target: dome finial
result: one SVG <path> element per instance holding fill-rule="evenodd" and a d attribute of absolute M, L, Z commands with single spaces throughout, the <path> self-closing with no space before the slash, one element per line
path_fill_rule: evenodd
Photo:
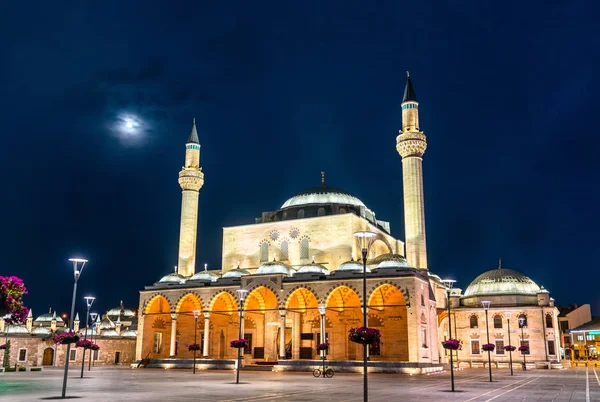
<path fill-rule="evenodd" d="M 502 269 L 502 262 L 501 258 L 499 258 L 498 269 Z"/>
<path fill-rule="evenodd" d="M 410 73 L 411 72 L 407 71 L 406 70 L 407 78 L 410 77 Z"/>
<path fill-rule="evenodd" d="M 321 171 L 321 186 L 323 186 L 324 188 L 325 184 L 325 172 L 323 171 Z"/>
<path fill-rule="evenodd" d="M 204 271 L 207 271 L 207 265 L 209 264 L 205 263 L 204 266 Z"/>
<path fill-rule="evenodd" d="M 177 266 L 174 266 L 174 273 L 177 273 Z"/>

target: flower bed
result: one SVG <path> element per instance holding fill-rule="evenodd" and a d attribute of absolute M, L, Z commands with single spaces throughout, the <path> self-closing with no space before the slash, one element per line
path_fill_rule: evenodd
<path fill-rule="evenodd" d="M 244 339 L 237 339 L 239 340 L 234 340 L 230 342 L 230 346 L 233 348 L 235 348 L 239 349 L 244 348 L 248 346 L 248 341 Z"/>
<path fill-rule="evenodd" d="M 15 276 L 3 277 L 5 276 L 0 276 L 0 317 L 6 316 L 5 319 L 5 323 L 11 325 L 16 325 L 24 323 L 30 310 L 22 304 L 22 297 L 28 293 L 26 288 L 23 283 L 22 279 Z"/>
<path fill-rule="evenodd" d="M 76 347 L 81 347 L 85 349 L 91 349 L 93 345 L 91 341 L 89 340 L 80 340 L 76 342 Z"/>
<path fill-rule="evenodd" d="M 494 351 L 495 347 L 495 345 L 490 343 L 486 344 L 483 344 L 482 346 L 482 350 L 488 352 Z"/>
<path fill-rule="evenodd" d="M 363 327 L 357 328 L 350 328 L 349 333 L 348 339 L 352 342 L 357 343 L 364 345 L 372 345 L 376 347 L 380 344 L 381 334 L 379 330 L 373 328 Z"/>
<path fill-rule="evenodd" d="M 54 343 L 57 344 L 64 344 L 77 343 L 80 339 L 80 334 L 72 331 L 70 332 L 66 332 L 56 335 L 53 339 Z"/>
<path fill-rule="evenodd" d="M 199 351 L 200 349 L 200 345 L 198 344 L 191 344 L 188 346 L 188 350 L 191 351 Z"/>
<path fill-rule="evenodd" d="M 443 348 L 449 350 L 460 350 L 462 346 L 462 342 L 456 339 L 451 338 L 443 342 L 442 343 Z"/>
<path fill-rule="evenodd" d="M 504 350 L 507 351 L 511 352 L 516 350 L 516 347 L 512 345 L 506 345 L 505 347 L 504 345 Z"/>
<path fill-rule="evenodd" d="M 324 351 L 328 351 L 329 347 L 329 343 L 325 342 L 326 343 L 320 343 L 316 345 L 316 348 L 317 352 Z"/>

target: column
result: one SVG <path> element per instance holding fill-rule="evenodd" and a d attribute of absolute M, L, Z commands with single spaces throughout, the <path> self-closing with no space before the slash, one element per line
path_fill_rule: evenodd
<path fill-rule="evenodd" d="M 176 324 L 177 314 L 171 314 L 172 321 L 171 326 L 170 352 L 169 355 L 172 359 L 173 358 L 175 357 L 176 347 Z"/>
<path fill-rule="evenodd" d="M 292 359 L 298 359 L 300 358 L 299 354 L 300 350 L 301 328 L 300 329 L 301 323 L 301 317 L 299 312 L 293 312 L 292 340 Z"/>
<path fill-rule="evenodd" d="M 285 350 L 286 346 L 285 332 L 286 326 L 286 310 L 282 309 L 283 310 L 279 310 L 280 318 L 280 328 L 279 351 L 279 359 L 281 360 L 285 360 L 286 356 Z"/>
<path fill-rule="evenodd" d="M 203 350 L 203 358 L 207 359 L 208 357 L 209 359 L 209 339 L 210 321 L 209 321 L 211 313 L 205 312 L 204 315 L 204 319 Z"/>

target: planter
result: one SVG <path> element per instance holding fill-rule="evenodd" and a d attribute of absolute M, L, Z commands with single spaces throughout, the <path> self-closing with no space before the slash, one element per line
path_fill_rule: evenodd
<path fill-rule="evenodd" d="M 85 349 L 91 349 L 93 345 L 93 343 L 89 340 L 80 340 L 76 342 L 76 347 L 81 347 Z"/>
<path fill-rule="evenodd" d="M 462 345 L 461 346 L 461 341 L 459 341 L 456 339 L 449 339 L 441 343 L 443 347 L 443 348 L 449 350 L 460 350 Z"/>
<path fill-rule="evenodd" d="M 326 343 L 320 343 L 316 345 L 316 348 L 317 352 L 323 351 L 327 352 L 329 348 L 329 344 L 325 342 Z"/>
<path fill-rule="evenodd" d="M 29 371 L 35 372 L 33 371 L 37 372 L 41 372 L 42 371 L 42 367 L 33 367 L 29 369 L 31 370 Z"/>
<path fill-rule="evenodd" d="M 363 327 L 357 328 L 351 328 L 349 332 L 348 340 L 352 342 L 357 343 L 364 345 L 369 345 L 378 346 L 380 343 L 381 334 L 379 330 L 373 328 Z"/>
<path fill-rule="evenodd" d="M 517 350 L 516 349 L 516 347 L 512 345 L 508 345 L 504 347 L 504 350 L 510 352 Z"/>
<path fill-rule="evenodd" d="M 230 342 L 230 346 L 233 348 L 235 348 L 239 349 L 244 348 L 248 346 L 248 341 L 244 339 L 237 339 L 239 340 L 234 340 Z"/>
<path fill-rule="evenodd" d="M 529 351 L 529 346 L 527 346 L 523 345 L 518 348 L 519 351 L 523 353 L 528 353 Z"/>
<path fill-rule="evenodd" d="M 93 351 L 95 351 L 100 350 L 100 349 L 99 345 L 95 344 L 94 344 L 89 348 Z"/>
<path fill-rule="evenodd" d="M 488 344 L 483 344 L 482 346 L 482 350 L 486 352 L 489 352 L 494 351 L 495 347 L 495 345 L 490 343 Z"/>
<path fill-rule="evenodd" d="M 188 350 L 191 351 L 199 351 L 200 349 L 200 345 L 198 344 L 192 344 L 188 346 Z"/>
<path fill-rule="evenodd" d="M 80 334 L 79 334 L 75 332 L 66 332 L 55 336 L 53 340 L 55 344 L 62 344 L 64 345 L 72 343 L 77 343 L 80 339 Z"/>
<path fill-rule="evenodd" d="M 7 346 L 6 344 L 2 344 L 1 346 L 0 344 L 0 350 L 5 350 Z"/>

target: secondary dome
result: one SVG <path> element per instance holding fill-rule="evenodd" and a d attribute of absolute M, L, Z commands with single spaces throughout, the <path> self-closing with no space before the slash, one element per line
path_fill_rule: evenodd
<path fill-rule="evenodd" d="M 327 275 L 329 274 L 329 270 L 325 267 L 323 265 L 319 264 L 313 262 L 313 263 L 302 266 L 298 271 L 298 273 L 318 273 Z"/>
<path fill-rule="evenodd" d="M 243 276 L 250 275 L 250 272 L 244 269 L 239 268 L 239 265 L 236 269 L 232 269 L 226 272 L 222 275 L 222 278 L 238 278 Z"/>
<path fill-rule="evenodd" d="M 135 314 L 132 310 L 128 309 L 123 306 L 123 302 L 121 300 L 119 308 L 118 306 L 112 309 L 107 312 L 107 315 L 113 317 L 123 316 L 124 317 L 133 317 Z"/>
<path fill-rule="evenodd" d="M 179 274 L 175 273 L 172 273 L 165 276 L 159 280 L 159 283 L 169 283 L 184 284 L 186 280 L 187 279 L 183 276 Z"/>
<path fill-rule="evenodd" d="M 398 254 L 389 253 L 378 256 L 369 263 L 371 264 L 377 264 L 377 269 L 396 268 L 410 268 L 409 264 L 405 258 Z"/>
<path fill-rule="evenodd" d="M 315 204 L 340 204 L 353 205 L 359 207 L 365 207 L 364 203 L 356 197 L 346 191 L 324 185 L 320 185 L 300 192 L 290 198 L 282 205 L 281 209 L 297 206 Z"/>
<path fill-rule="evenodd" d="M 63 319 L 60 316 L 56 315 L 56 312 L 51 312 L 40 315 L 34 321 L 34 323 L 43 323 L 48 322 L 49 324 L 52 320 L 56 320 L 58 324 L 59 323 L 63 323 Z"/>
<path fill-rule="evenodd" d="M 265 263 L 258 268 L 255 274 L 282 274 L 292 276 L 295 270 L 286 264 L 275 261 Z"/>
<path fill-rule="evenodd" d="M 128 329 L 128 330 L 121 332 L 120 336 L 125 337 L 137 337 L 137 331 L 131 330 Z"/>
<path fill-rule="evenodd" d="M 478 276 L 465 290 L 464 297 L 498 295 L 519 295 L 534 296 L 540 291 L 540 287 L 528 277 L 518 271 L 502 268 L 498 268 L 486 272 Z"/>
<path fill-rule="evenodd" d="M 362 272 L 363 270 L 363 266 L 360 262 L 352 260 L 343 263 L 335 270 L 338 271 L 355 271 Z M 369 268 L 366 268 L 366 273 L 371 272 Z"/>
<path fill-rule="evenodd" d="M 205 269 L 204 271 L 201 271 L 195 274 L 188 279 L 189 280 L 197 280 L 215 282 L 219 279 L 219 276 L 215 273 L 212 272 Z"/>

